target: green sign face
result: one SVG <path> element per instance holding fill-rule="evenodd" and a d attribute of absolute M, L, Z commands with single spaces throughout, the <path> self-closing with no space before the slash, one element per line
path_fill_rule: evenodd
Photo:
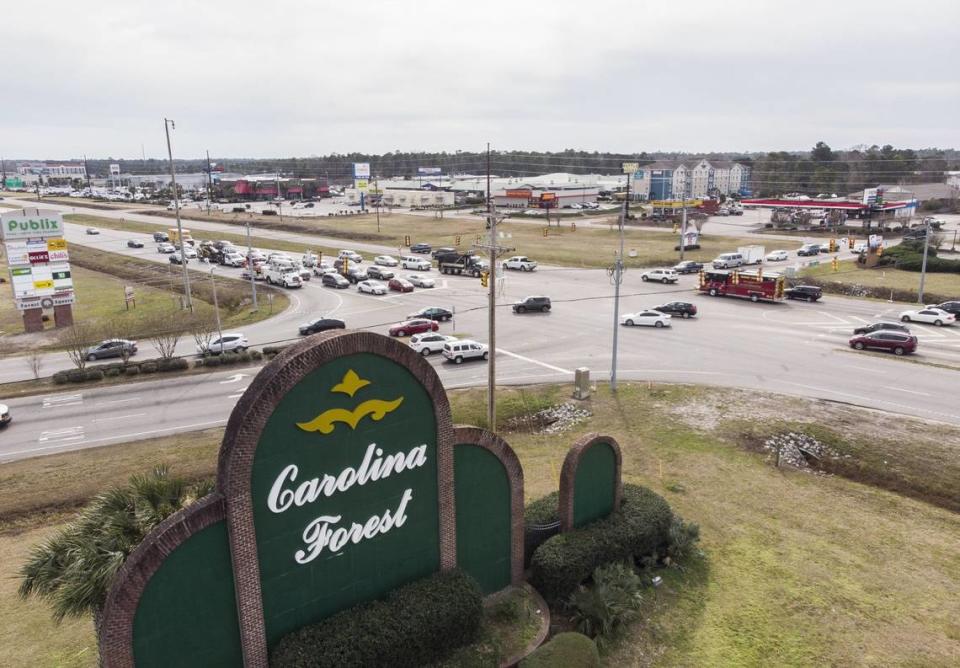
<path fill-rule="evenodd" d="M 61 213 L 54 211 L 48 211 L 32 210 L 33 214 L 25 211 L 13 211 L 0 214 L 0 238 L 7 240 L 49 237 L 62 237 L 64 233 L 64 227 Z"/>
<path fill-rule="evenodd" d="M 261 434 L 252 468 L 251 490 L 267 641 L 271 645 L 286 633 L 364 600 L 375 598 L 404 583 L 437 571 L 440 565 L 437 466 L 437 427 L 431 398 L 407 368 L 385 358 L 361 353 L 339 358 L 308 374 L 279 402 Z"/>

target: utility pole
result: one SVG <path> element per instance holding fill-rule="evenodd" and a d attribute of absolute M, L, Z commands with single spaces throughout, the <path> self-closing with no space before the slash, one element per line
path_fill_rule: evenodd
<path fill-rule="evenodd" d="M 382 196 L 379 190 L 378 183 L 378 179 L 379 178 L 375 177 L 375 189 L 374 189 L 377 194 L 376 214 L 377 222 L 377 230 L 379 234 L 381 230 L 380 225 L 380 204 Z"/>
<path fill-rule="evenodd" d="M 218 335 L 221 345 L 221 352 L 223 352 L 223 343 L 222 330 L 219 310 L 216 284 L 214 274 L 215 266 L 211 266 L 210 271 L 210 275 L 212 287 L 216 320 Z"/>
<path fill-rule="evenodd" d="M 212 176 L 211 165 L 210 161 L 209 150 L 206 151 L 207 168 L 208 180 L 207 203 L 207 214 L 210 215 L 211 208 L 212 190 Z"/>
<path fill-rule="evenodd" d="M 252 259 L 251 233 L 249 217 L 246 222 L 246 232 L 248 249 L 247 262 L 247 268 L 250 274 L 251 287 L 252 291 L 252 303 L 254 312 L 258 311 L 258 303 L 256 287 L 254 263 Z"/>
<path fill-rule="evenodd" d="M 619 251 L 616 257 L 616 261 L 612 271 L 612 279 L 615 287 L 612 354 L 610 386 L 612 392 L 617 392 L 617 368 L 619 327 L 620 287 L 623 279 L 624 231 L 625 222 L 629 211 L 630 185 L 630 175 L 639 169 L 638 163 L 622 163 L 622 170 L 626 175 L 626 195 L 619 225 Z"/>
<path fill-rule="evenodd" d="M 172 151 L 170 137 L 170 128 L 175 129 L 175 121 L 165 118 L 164 121 L 170 168 L 172 187 L 174 197 L 176 222 L 178 233 L 178 239 L 180 247 L 180 256 L 183 273 L 185 300 L 185 307 L 192 312 L 193 311 L 190 286 L 190 278 L 185 255 L 182 223 L 180 215 L 179 196 L 175 176 L 175 167 L 172 156 Z"/>
<path fill-rule="evenodd" d="M 923 295 L 924 297 L 925 277 L 927 264 L 928 250 L 930 235 L 930 221 L 928 217 L 925 223 L 925 232 L 921 274 L 918 295 L 918 303 L 922 305 L 924 304 Z"/>
<path fill-rule="evenodd" d="M 88 167 L 87 160 L 85 154 L 83 157 L 86 176 L 87 187 L 88 191 L 92 191 L 91 187 L 90 172 Z"/>
<path fill-rule="evenodd" d="M 275 176 L 276 187 L 277 193 L 277 203 L 278 212 L 280 223 L 282 223 L 282 200 L 280 186 L 280 176 L 278 171 Z"/>
<path fill-rule="evenodd" d="M 680 261 L 684 261 L 685 244 L 687 224 L 687 216 L 686 201 L 687 197 L 686 180 L 684 180 L 682 207 L 682 220 L 680 232 Z"/>

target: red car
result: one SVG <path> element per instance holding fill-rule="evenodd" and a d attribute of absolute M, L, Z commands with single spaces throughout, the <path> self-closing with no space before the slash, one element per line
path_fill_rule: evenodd
<path fill-rule="evenodd" d="M 402 292 L 412 292 L 414 288 L 413 284 L 405 279 L 397 277 L 390 280 L 388 284 L 388 290 Z"/>
<path fill-rule="evenodd" d="M 849 341 L 850 346 L 858 350 L 869 348 L 891 351 L 897 355 L 915 352 L 918 341 L 916 337 L 904 332 L 893 330 L 878 330 L 865 334 L 852 337 Z"/>
<path fill-rule="evenodd" d="M 439 327 L 438 323 L 432 320 L 424 319 L 412 319 L 397 324 L 389 328 L 389 336 L 402 337 L 414 334 L 437 331 Z"/>

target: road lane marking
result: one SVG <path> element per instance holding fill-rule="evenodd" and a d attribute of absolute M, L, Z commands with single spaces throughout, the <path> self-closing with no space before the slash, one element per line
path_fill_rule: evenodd
<path fill-rule="evenodd" d="M 249 386 L 239 390 L 234 394 L 228 395 L 229 400 L 230 399 L 235 399 L 241 397 L 245 392 L 248 388 Z"/>
<path fill-rule="evenodd" d="M 146 415 L 146 413 L 138 413 L 136 414 L 130 414 L 117 416 L 113 416 L 104 418 L 94 418 L 92 421 L 93 423 L 133 418 L 134 417 L 138 417 Z"/>
<path fill-rule="evenodd" d="M 882 386 L 884 388 L 906 393 L 922 396 L 933 396 L 928 393 L 910 390 L 894 386 Z"/>
<path fill-rule="evenodd" d="M 62 406 L 66 406 L 82 404 L 83 400 L 83 393 L 76 393 L 78 394 L 66 395 L 60 395 L 48 396 L 43 398 L 43 408 L 53 408 Z"/>
<path fill-rule="evenodd" d="M 573 371 L 565 369 L 540 361 L 527 357 L 502 349 L 498 348 L 497 353 L 506 355 L 513 358 L 533 364 L 538 365 L 551 370 L 566 374 L 572 374 Z"/>
<path fill-rule="evenodd" d="M 225 380 L 219 381 L 219 384 L 229 384 L 233 383 L 238 382 L 244 378 L 248 377 L 248 374 L 238 373 L 231 376 Z"/>
<path fill-rule="evenodd" d="M 837 316 L 831 314 L 827 312 L 818 311 L 818 313 L 828 318 L 832 318 L 833 320 L 841 323 L 845 325 L 848 324 L 847 321 Z"/>
<path fill-rule="evenodd" d="M 99 406 L 103 406 L 122 403 L 127 403 L 141 400 L 139 396 L 121 399 L 106 401 L 100 401 L 96 404 Z"/>
<path fill-rule="evenodd" d="M 57 430 L 43 431 L 38 438 L 38 442 L 45 442 L 53 440 L 60 441 L 70 441 L 84 438 L 84 430 L 83 426 L 76 426 Z"/>

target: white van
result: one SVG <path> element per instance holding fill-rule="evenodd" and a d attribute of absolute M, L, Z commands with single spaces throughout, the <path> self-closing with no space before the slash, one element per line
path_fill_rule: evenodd
<path fill-rule="evenodd" d="M 736 268 L 742 266 L 744 263 L 743 255 L 738 252 L 734 253 L 725 253 L 720 255 L 711 262 L 714 269 Z"/>

